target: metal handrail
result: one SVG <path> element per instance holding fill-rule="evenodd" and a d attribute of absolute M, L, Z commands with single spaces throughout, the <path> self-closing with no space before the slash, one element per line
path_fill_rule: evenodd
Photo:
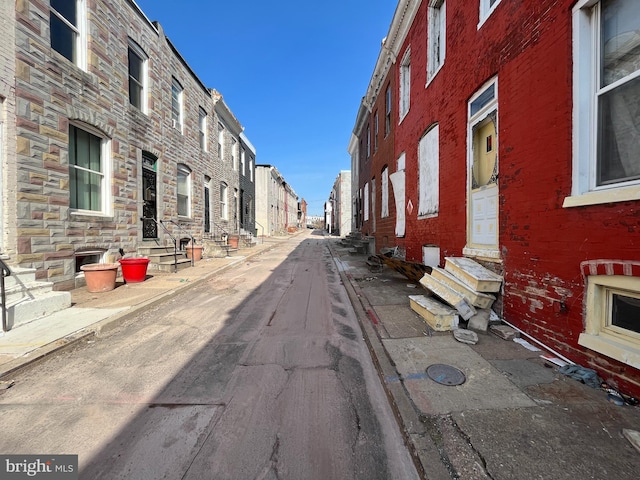
<path fill-rule="evenodd" d="M 161 226 L 167 235 L 173 240 L 174 248 L 174 273 L 177 273 L 178 269 L 177 264 L 177 241 L 175 237 L 171 234 L 162 221 L 159 221 L 152 217 L 141 217 L 140 219 L 141 221 L 150 220 L 154 221 L 157 225 Z"/>
<path fill-rule="evenodd" d="M 220 230 L 225 234 L 226 234 L 228 240 L 229 235 L 229 233 L 227 230 L 216 223 L 214 222 L 212 222 L 214 226 L 215 229 L 219 229 Z"/>
<path fill-rule="evenodd" d="M 191 265 L 194 266 L 195 262 L 195 257 L 194 253 L 195 247 L 195 238 L 180 225 L 174 221 L 173 220 L 169 220 L 169 222 L 176 226 L 179 230 L 183 232 L 190 237 L 191 241 L 192 248 L 191 249 Z M 162 219 L 160 222 L 163 223 Z"/>
<path fill-rule="evenodd" d="M 261 241 L 261 243 L 264 243 L 264 226 L 263 226 L 258 222 L 255 220 L 254 219 L 254 223 L 258 225 L 259 225 L 262 230 Z"/>
<path fill-rule="evenodd" d="M 6 294 L 5 283 L 4 278 L 11 275 L 11 271 L 1 258 L 0 260 L 0 297 L 2 313 L 2 331 L 5 332 L 9 331 L 7 319 Z"/>

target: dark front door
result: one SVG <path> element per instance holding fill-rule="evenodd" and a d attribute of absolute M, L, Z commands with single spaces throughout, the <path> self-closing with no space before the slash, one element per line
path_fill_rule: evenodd
<path fill-rule="evenodd" d="M 147 165 L 147 160 L 145 157 L 145 163 L 142 170 L 143 174 L 143 179 L 142 186 L 143 190 L 142 194 L 144 203 L 143 204 L 143 239 L 154 239 L 158 237 L 157 225 L 155 220 L 157 217 L 156 190 L 156 172 Z M 156 165 L 154 161 L 152 165 Z"/>

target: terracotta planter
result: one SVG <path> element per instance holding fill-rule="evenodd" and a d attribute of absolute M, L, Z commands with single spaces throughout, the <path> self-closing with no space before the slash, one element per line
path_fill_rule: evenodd
<path fill-rule="evenodd" d="M 143 257 L 137 258 L 123 258 L 119 260 L 119 262 L 122 268 L 122 274 L 126 283 L 136 283 L 143 282 L 146 278 L 147 269 L 149 262 L 149 258 Z"/>
<path fill-rule="evenodd" d="M 229 244 L 231 248 L 238 248 L 239 242 L 239 237 L 236 235 L 232 235 L 228 237 L 228 244 Z"/>
<path fill-rule="evenodd" d="M 87 290 L 93 293 L 98 293 L 110 291 L 115 288 L 118 266 L 118 263 L 98 264 L 88 264 L 80 267 L 83 272 L 84 272 Z"/>
<path fill-rule="evenodd" d="M 204 247 L 203 245 L 188 245 L 185 247 L 187 259 L 191 259 L 193 256 L 193 260 L 196 261 L 201 260 Z"/>

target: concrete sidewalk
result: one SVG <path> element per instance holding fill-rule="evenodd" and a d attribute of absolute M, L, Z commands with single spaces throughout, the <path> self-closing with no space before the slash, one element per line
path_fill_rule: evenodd
<path fill-rule="evenodd" d="M 624 434 L 640 430 L 640 407 L 614 405 L 607 400 L 607 392 L 589 387 L 558 372 L 558 367 L 539 356 L 550 352 L 529 350 L 537 345 L 532 341 L 522 344 L 490 334 L 480 334 L 477 345 L 463 344 L 454 339 L 451 332 L 432 333 L 424 321 L 410 308 L 408 296 L 427 292 L 419 285 L 413 284 L 404 276 L 385 266 L 380 274 L 369 272 L 366 255 L 353 255 L 335 239 L 330 239 L 330 248 L 360 320 L 364 335 L 418 467 L 428 479 L 584 479 L 636 479 L 640 470 L 640 452 Z M 438 383 L 426 371 L 432 365 L 445 365 L 461 370 L 465 383 L 455 386 Z"/>
<path fill-rule="evenodd" d="M 152 305 L 164 301 L 182 291 L 206 280 L 224 270 L 271 249 L 291 237 L 287 236 L 258 239 L 258 243 L 250 248 L 242 248 L 232 256 L 221 258 L 204 258 L 191 267 L 180 270 L 174 274 L 148 270 L 145 282 L 125 284 L 121 277 L 118 278 L 115 290 L 102 293 L 90 293 L 83 287 L 71 291 L 72 307 L 17 327 L 8 332 L 0 333 L 0 379 L 6 379 L 7 375 L 45 357 L 58 350 L 69 346 L 78 340 L 115 326 Z"/>

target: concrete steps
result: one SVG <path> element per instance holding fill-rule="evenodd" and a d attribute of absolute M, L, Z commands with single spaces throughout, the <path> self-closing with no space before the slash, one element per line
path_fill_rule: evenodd
<path fill-rule="evenodd" d="M 138 255 L 147 257 L 149 260 L 148 270 L 153 271 L 160 271 L 169 273 L 174 272 L 174 250 L 173 246 L 165 246 L 153 244 L 142 244 L 138 246 L 137 251 Z M 178 251 L 176 257 L 175 263 L 177 264 L 177 269 L 180 270 L 191 266 L 191 260 L 186 258 L 186 254 L 182 251 Z"/>
<path fill-rule="evenodd" d="M 411 300 L 412 309 L 418 313 L 432 329 L 439 331 L 446 329 L 453 330 L 458 328 L 458 320 L 453 318 L 453 314 L 469 322 L 469 327 L 477 331 L 487 332 L 490 315 L 490 309 L 496 299 L 491 293 L 500 292 L 503 278 L 473 260 L 465 257 L 446 257 L 445 269 L 433 268 L 431 274 L 425 274 L 420 280 L 420 284 L 434 297 L 427 300 L 419 299 Z"/>
<path fill-rule="evenodd" d="M 70 307 L 71 303 L 71 293 L 64 291 L 53 291 L 53 283 L 36 280 L 35 275 L 36 269 L 15 267 L 10 267 L 11 275 L 5 278 L 5 285 L 8 329 L 11 329 Z"/>

